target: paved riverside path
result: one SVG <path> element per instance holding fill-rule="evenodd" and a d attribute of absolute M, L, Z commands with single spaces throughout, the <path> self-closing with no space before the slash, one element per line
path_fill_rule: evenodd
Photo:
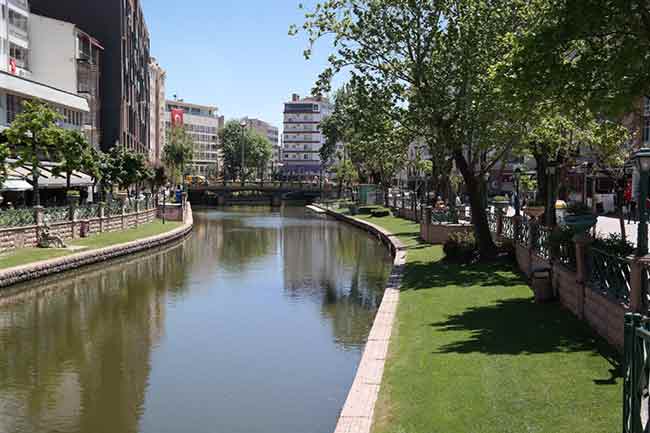
<path fill-rule="evenodd" d="M 601 237 L 605 237 L 612 233 L 620 235 L 620 223 L 618 218 L 613 217 L 599 216 L 596 228 L 597 232 Z M 625 223 L 627 240 L 636 245 L 637 241 L 638 223 L 633 221 L 629 225 L 626 218 Z"/>

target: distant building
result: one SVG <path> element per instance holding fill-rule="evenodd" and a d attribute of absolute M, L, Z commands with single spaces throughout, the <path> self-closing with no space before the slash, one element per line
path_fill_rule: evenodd
<path fill-rule="evenodd" d="M 80 29 L 100 41 L 104 49 L 103 59 L 100 65 L 101 123 L 101 149 L 108 150 L 118 142 L 128 148 L 143 154 L 149 154 L 150 91 L 149 86 L 149 58 L 150 44 L 149 35 L 142 10 L 140 0 L 103 0 L 99 1 L 77 0 L 54 1 L 50 0 L 30 0 L 31 12 L 41 15 L 75 24 Z M 24 0 L 11 0 L 7 3 L 11 7 L 17 3 L 28 3 Z"/>
<path fill-rule="evenodd" d="M 89 111 L 82 119 L 83 129 L 90 143 L 99 150 L 102 135 L 101 120 L 100 68 L 103 50 L 99 42 L 73 24 L 33 14 L 30 18 L 31 61 L 30 66 L 32 78 L 37 81 L 82 96 L 88 101 Z"/>
<path fill-rule="evenodd" d="M 150 94 L 150 135 L 149 158 L 151 162 L 160 163 L 165 144 L 166 128 L 165 112 L 166 108 L 165 90 L 166 74 L 165 70 L 155 61 L 157 60 L 152 57 L 149 68 Z"/>
<path fill-rule="evenodd" d="M 218 107 L 188 103 L 181 100 L 167 100 L 166 105 L 165 120 L 167 129 L 172 129 L 172 114 L 177 115 L 173 125 L 181 124 L 192 138 L 194 145 L 194 158 L 189 169 L 189 173 L 211 177 L 217 177 L 222 166 L 222 156 L 219 144 L 218 131 L 224 127 L 224 117 L 218 115 Z M 183 113 L 179 117 L 178 113 Z"/>
<path fill-rule="evenodd" d="M 284 125 L 282 159 L 283 166 L 282 170 L 284 175 L 302 177 L 309 177 L 320 175 L 324 168 L 320 159 L 320 150 L 325 142 L 325 137 L 320 130 L 320 122 L 329 115 L 334 108 L 328 99 L 316 96 L 301 99 L 299 95 L 293 94 L 290 102 L 284 103 Z"/>
<path fill-rule="evenodd" d="M 23 101 L 33 99 L 41 100 L 49 104 L 63 115 L 63 120 L 59 123 L 64 127 L 82 130 L 87 121 L 89 113 L 89 105 L 87 100 L 77 94 L 76 77 L 75 73 L 69 74 L 70 82 L 64 86 L 59 83 L 40 82 L 43 77 L 36 77 L 32 72 L 34 65 L 38 68 L 40 64 L 32 51 L 34 47 L 30 41 L 30 20 L 29 3 L 25 0 L 0 0 L 0 7 L 3 12 L 0 18 L 0 36 L 4 49 L 0 51 L 0 129 L 6 128 L 22 110 Z M 73 49 L 69 53 L 69 59 L 75 59 L 75 53 Z M 70 34 L 72 46 L 76 43 L 74 35 Z M 36 46 L 41 47 L 36 40 Z"/>
<path fill-rule="evenodd" d="M 279 139 L 279 130 L 277 127 L 273 126 L 266 122 L 258 119 L 252 118 L 246 118 L 247 128 L 251 129 L 257 132 L 268 139 L 272 145 L 277 146 Z"/>

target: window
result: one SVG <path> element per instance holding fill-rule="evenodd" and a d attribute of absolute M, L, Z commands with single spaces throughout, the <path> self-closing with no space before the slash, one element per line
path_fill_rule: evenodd
<path fill-rule="evenodd" d="M 309 159 L 309 155 L 307 154 L 305 154 L 304 157 L 305 160 L 308 160 Z"/>
<path fill-rule="evenodd" d="M 9 23 L 14 27 L 24 33 L 27 33 L 28 29 L 28 18 L 25 16 L 17 12 L 12 9 L 8 9 L 8 15 Z"/>
<path fill-rule="evenodd" d="M 646 97 L 648 96 L 644 97 L 644 116 L 650 116 L 650 97 Z"/>
<path fill-rule="evenodd" d="M 10 57 L 16 60 L 16 66 L 20 67 L 24 69 L 29 69 L 28 60 L 28 50 L 24 48 L 10 42 L 10 48 L 9 53 Z"/>
<path fill-rule="evenodd" d="M 650 117 L 646 117 L 644 120 L 643 133 L 643 144 L 646 145 L 650 144 Z"/>

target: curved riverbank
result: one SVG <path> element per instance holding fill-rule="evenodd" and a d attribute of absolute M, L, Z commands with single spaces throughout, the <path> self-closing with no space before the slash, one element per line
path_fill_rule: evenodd
<path fill-rule="evenodd" d="M 328 215 L 339 221 L 355 226 L 379 238 L 390 250 L 393 257 L 393 268 L 380 306 L 371 329 L 364 352 L 353 383 L 339 418 L 335 433 L 370 433 L 375 409 L 382 380 L 385 363 L 388 355 L 388 349 L 393 326 L 399 301 L 400 288 L 407 255 L 406 247 L 398 237 L 377 225 L 324 208 L 317 207 Z"/>
<path fill-rule="evenodd" d="M 193 218 L 191 206 L 188 204 L 185 222 L 182 226 L 165 233 L 125 243 L 69 255 L 63 257 L 40 261 L 6 269 L 0 271 L 0 289 L 17 284 L 90 265 L 116 258 L 125 256 L 161 246 L 181 238 L 190 233 L 193 227 Z"/>

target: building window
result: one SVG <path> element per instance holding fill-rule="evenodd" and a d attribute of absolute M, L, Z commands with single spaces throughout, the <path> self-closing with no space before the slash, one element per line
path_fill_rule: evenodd
<path fill-rule="evenodd" d="M 644 120 L 643 133 L 643 144 L 646 145 L 650 144 L 650 117 L 646 117 Z"/>
<path fill-rule="evenodd" d="M 644 116 L 650 116 L 650 97 L 646 97 L 648 96 L 644 97 Z"/>
<path fill-rule="evenodd" d="M 10 57 L 16 60 L 16 66 L 25 69 L 29 69 L 28 58 L 28 50 L 24 48 L 10 42 L 10 49 L 9 53 Z"/>

